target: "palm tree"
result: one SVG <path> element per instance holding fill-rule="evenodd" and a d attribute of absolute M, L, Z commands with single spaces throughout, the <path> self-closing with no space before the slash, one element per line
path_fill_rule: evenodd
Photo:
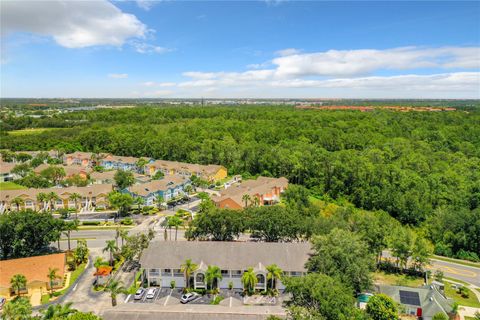
<path fill-rule="evenodd" d="M 246 208 L 248 206 L 248 202 L 252 201 L 251 200 L 251 199 L 250 195 L 246 194 L 245 193 L 242 197 L 242 201 L 244 201 L 245 205 Z"/>
<path fill-rule="evenodd" d="M 74 201 L 75 205 L 76 215 L 76 219 L 78 219 L 78 210 L 79 212 L 78 205 L 78 200 L 79 200 L 83 197 L 79 194 L 77 193 L 73 193 L 69 196 L 69 200 L 72 201 Z"/>
<path fill-rule="evenodd" d="M 253 270 L 253 268 L 248 268 L 248 270 L 244 272 L 242 276 L 241 281 L 243 285 L 245 290 L 249 293 L 253 293 L 258 280 Z"/>
<path fill-rule="evenodd" d="M 254 207 L 258 207 L 260 203 L 260 200 L 258 196 L 255 196 L 253 199 L 253 203 L 252 203 Z"/>
<path fill-rule="evenodd" d="M 187 194 L 189 194 L 193 191 L 193 187 L 190 185 L 186 185 L 184 189 Z"/>
<path fill-rule="evenodd" d="M 276 288 L 276 281 L 282 276 L 283 272 L 283 270 L 279 268 L 276 264 L 273 264 L 266 267 L 267 273 L 267 280 L 270 280 L 271 282 L 271 288 L 272 290 Z"/>
<path fill-rule="evenodd" d="M 177 216 L 170 216 L 168 219 L 168 225 L 170 229 L 170 231 L 173 226 L 175 229 L 175 241 L 177 241 L 178 227 L 182 225 L 183 223 L 182 219 L 181 219 Z M 170 238 L 171 240 L 171 236 L 170 234 Z"/>
<path fill-rule="evenodd" d="M 117 305 L 117 301 L 116 298 L 118 294 L 127 292 L 126 288 L 123 286 L 123 282 L 114 280 L 111 280 L 105 288 L 105 291 L 110 293 L 112 301 L 112 305 L 113 307 Z"/>
<path fill-rule="evenodd" d="M 207 283 L 207 288 L 212 289 L 213 289 L 214 284 L 217 285 L 217 281 L 223 279 L 220 268 L 217 266 L 208 266 L 208 267 L 205 273 L 205 279 Z"/>
<path fill-rule="evenodd" d="M 113 255 L 118 249 L 118 247 L 116 245 L 115 240 L 107 240 L 106 242 L 106 246 L 107 247 L 103 248 L 103 252 L 109 252 L 109 256 L 110 266 L 113 266 Z"/>
<path fill-rule="evenodd" d="M 49 283 L 52 296 L 54 291 L 53 287 L 54 285 L 54 280 L 57 279 L 61 279 L 61 277 L 57 274 L 58 270 L 58 268 L 49 268 L 48 274 L 47 276 L 49 279 Z"/>
<path fill-rule="evenodd" d="M 44 211 L 46 210 L 46 202 L 48 198 L 47 194 L 42 192 L 41 192 L 37 195 L 36 200 L 37 198 L 37 202 L 42 203 L 42 207 L 41 210 Z"/>
<path fill-rule="evenodd" d="M 79 221 L 78 220 L 74 220 L 70 222 L 66 222 L 64 225 L 64 232 L 67 237 L 68 241 L 68 251 L 71 251 L 70 238 L 71 240 L 71 231 L 75 231 L 78 230 Z"/>
<path fill-rule="evenodd" d="M 11 287 L 15 292 L 18 295 L 16 296 L 20 296 L 20 290 L 26 288 L 27 280 L 25 276 L 21 274 L 17 274 L 13 276 L 10 281 Z"/>
<path fill-rule="evenodd" d="M 20 210 L 20 206 L 25 204 L 25 201 L 20 197 L 16 197 L 11 200 L 11 204 L 16 206 L 18 212 Z"/>
<path fill-rule="evenodd" d="M 121 227 L 119 226 L 115 228 L 115 243 L 118 249 L 118 238 L 120 237 L 120 233 Z"/>
<path fill-rule="evenodd" d="M 60 199 L 58 195 L 54 192 L 50 192 L 49 194 L 48 192 L 47 199 L 49 200 L 50 204 L 50 209 L 52 212 L 55 208 L 55 201 L 59 200 Z"/>
<path fill-rule="evenodd" d="M 135 198 L 134 199 L 134 204 L 138 205 L 137 206 L 137 211 L 140 212 L 140 207 L 145 204 L 145 199 L 142 197 L 137 197 Z"/>
<path fill-rule="evenodd" d="M 120 229 L 119 234 L 119 235 L 121 239 L 122 249 L 124 245 L 124 241 L 127 240 L 128 236 L 128 230 Z"/>
<path fill-rule="evenodd" d="M 42 319 L 44 320 L 48 320 L 67 319 L 70 315 L 79 312 L 75 309 L 70 308 L 72 307 L 73 302 L 69 302 L 63 305 L 59 304 L 54 305 L 50 305 L 47 309 L 41 310 L 42 315 L 43 315 Z"/>
<path fill-rule="evenodd" d="M 163 205 L 164 201 L 164 200 L 163 196 L 159 195 L 156 197 L 156 201 L 158 209 L 160 210 Z"/>
<path fill-rule="evenodd" d="M 197 270 L 198 266 L 197 264 L 193 263 L 191 259 L 187 259 L 184 264 L 181 265 L 181 272 L 183 272 L 185 276 L 185 284 L 186 288 L 190 288 L 190 279 L 192 274 Z"/>
<path fill-rule="evenodd" d="M 144 173 L 145 172 L 144 168 L 148 162 L 145 158 L 140 158 L 136 163 L 137 168 L 140 173 Z"/>
<path fill-rule="evenodd" d="M 22 298 L 17 298 L 5 304 L 3 308 L 2 313 L 3 319 L 32 319 L 31 314 L 32 316 L 32 307 L 30 303 L 30 299 L 24 297 Z"/>

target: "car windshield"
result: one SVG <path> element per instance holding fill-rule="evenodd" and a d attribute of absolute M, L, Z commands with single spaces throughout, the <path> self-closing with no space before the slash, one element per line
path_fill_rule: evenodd
<path fill-rule="evenodd" d="M 137 290 L 136 294 L 140 294 L 144 292 L 142 291 L 144 290 L 140 289 L 138 290 Z"/>

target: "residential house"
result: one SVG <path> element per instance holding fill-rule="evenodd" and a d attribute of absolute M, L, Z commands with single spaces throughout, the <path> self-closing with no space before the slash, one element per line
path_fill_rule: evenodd
<path fill-rule="evenodd" d="M 66 175 L 65 178 L 70 178 L 73 176 L 78 175 L 80 178 L 85 180 L 88 179 L 90 170 L 85 167 L 76 165 L 54 165 L 52 166 L 60 167 L 64 169 Z M 52 165 L 46 164 L 45 163 L 38 166 L 34 169 L 34 173 L 39 174 L 44 170 L 50 167 Z"/>
<path fill-rule="evenodd" d="M 51 201 L 39 202 L 37 196 L 41 193 L 48 194 L 54 192 L 59 198 L 53 202 L 53 209 L 75 209 L 75 202 L 68 198 L 74 193 L 80 194 L 81 198 L 77 202 L 77 206 L 81 209 L 80 212 L 89 212 L 99 208 L 105 208 L 109 205 L 107 197 L 109 192 L 113 190 L 112 184 L 98 184 L 84 187 L 77 187 L 73 186 L 64 188 L 54 188 L 34 189 L 34 188 L 19 190 L 3 190 L 0 194 L 0 214 L 8 210 L 17 210 L 17 206 L 11 203 L 16 197 L 20 197 L 24 202 L 18 209 L 44 210 L 48 210 L 52 209 Z"/>
<path fill-rule="evenodd" d="M 194 289 L 206 288 L 205 273 L 209 265 L 219 266 L 223 278 L 218 282 L 218 287 L 222 289 L 229 288 L 229 282 L 233 284 L 233 289 L 242 289 L 241 277 L 248 268 L 253 268 L 258 280 L 256 290 L 267 290 L 267 266 L 275 264 L 283 270 L 285 276 L 301 276 L 306 273 L 305 264 L 311 252 L 311 246 L 309 242 L 285 243 L 263 242 L 227 242 L 205 241 L 155 241 L 150 243 L 149 247 L 143 252 L 140 262 L 144 272 L 144 278 L 149 286 L 170 287 L 171 281 L 175 281 L 176 287 L 185 287 L 185 277 L 180 267 L 187 259 L 191 259 L 193 263 L 197 264 L 198 268 L 192 275 Z M 276 289 L 284 289 L 284 285 L 278 280 Z"/>
<path fill-rule="evenodd" d="M 11 181 L 21 178 L 18 175 L 11 172 L 13 169 L 17 164 L 16 163 L 4 162 L 0 162 L 0 182 L 4 182 Z"/>
<path fill-rule="evenodd" d="M 446 297 L 443 288 L 443 284 L 439 283 L 433 283 L 427 286 L 419 287 L 392 286 L 384 285 L 378 285 L 376 289 L 380 293 L 386 294 L 402 306 L 403 311 L 402 313 L 425 320 L 432 320 L 435 314 L 441 313 L 447 316 L 451 314 L 453 306 L 453 300 Z"/>
<path fill-rule="evenodd" d="M 114 177 L 117 171 L 118 170 L 109 170 L 111 171 L 97 172 L 93 172 L 90 174 L 90 178 L 93 184 L 115 184 L 115 180 Z M 137 173 L 133 173 L 135 181 L 135 184 L 139 184 L 149 182 L 151 181 L 151 178 L 145 175 L 142 175 Z"/>
<path fill-rule="evenodd" d="M 221 180 L 227 177 L 227 169 L 220 165 L 206 165 L 192 164 L 180 162 L 172 161 L 161 160 L 157 160 L 150 163 L 146 166 L 147 168 L 146 173 L 152 176 L 160 170 L 165 176 L 172 175 L 178 175 L 190 178 L 193 175 L 210 182 L 213 182 Z"/>
<path fill-rule="evenodd" d="M 69 154 L 65 154 L 63 158 L 63 162 L 68 165 L 80 165 L 84 167 L 93 167 L 95 164 L 95 157 L 93 153 L 87 152 L 80 152 L 79 151 Z"/>
<path fill-rule="evenodd" d="M 255 180 L 247 180 L 221 191 L 220 196 L 212 198 L 216 205 L 221 208 L 241 209 L 253 203 L 256 198 L 260 206 L 273 204 L 280 201 L 280 196 L 288 186 L 288 181 L 285 177 L 280 178 L 260 177 Z M 249 199 L 247 203 L 244 199 L 244 195 L 248 195 Z"/>
<path fill-rule="evenodd" d="M 108 170 L 113 169 L 118 170 L 131 171 L 139 173 L 143 172 L 144 168 L 142 167 L 138 167 L 137 163 L 141 158 L 122 156 L 107 155 L 107 156 L 103 158 L 100 162 L 101 166 Z M 143 158 L 148 162 L 146 163 L 153 161 L 151 158 Z"/>
<path fill-rule="evenodd" d="M 179 176 L 174 176 L 170 177 L 166 177 L 162 179 L 158 180 L 153 180 L 149 182 L 141 184 L 134 185 L 129 187 L 124 191 L 130 193 L 134 197 L 141 197 L 145 200 L 145 205 L 151 206 L 155 203 L 158 196 L 161 196 L 166 202 L 179 196 L 183 196 L 185 193 L 185 186 L 190 185 L 190 181 L 186 178 Z"/>
<path fill-rule="evenodd" d="M 10 297 L 15 295 L 14 291 L 11 287 L 10 281 L 13 276 L 17 274 L 21 274 L 25 276 L 27 280 L 27 286 L 20 291 L 23 294 L 31 295 L 35 291 L 40 291 L 40 294 L 45 294 L 50 289 L 50 279 L 48 278 L 49 268 L 57 269 L 57 274 L 60 278 L 53 280 L 53 287 L 56 288 L 62 287 L 64 276 L 66 269 L 66 258 L 65 253 L 58 253 L 54 254 L 6 260 L 0 260 L 0 296 Z"/>

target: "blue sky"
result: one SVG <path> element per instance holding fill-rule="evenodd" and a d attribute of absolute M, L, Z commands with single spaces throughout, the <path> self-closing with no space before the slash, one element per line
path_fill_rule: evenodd
<path fill-rule="evenodd" d="M 160 97 L 240 97 L 373 98 L 480 98 L 480 3 L 475 1 L 466 2 L 428 1 L 412 2 L 320 1 L 316 2 L 272 1 L 142 1 L 68 1 L 1 1 L 2 34 L 1 97 Z"/>

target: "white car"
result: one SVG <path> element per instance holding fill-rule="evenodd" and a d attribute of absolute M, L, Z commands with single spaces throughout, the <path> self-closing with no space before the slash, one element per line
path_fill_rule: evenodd
<path fill-rule="evenodd" d="M 141 300 L 146 290 L 143 288 L 139 288 L 136 292 L 134 296 L 134 300 Z"/>
<path fill-rule="evenodd" d="M 198 294 L 194 292 L 190 292 L 192 293 L 187 293 L 181 296 L 180 302 L 184 304 L 194 300 L 198 297 Z"/>
<path fill-rule="evenodd" d="M 156 293 L 157 289 L 155 288 L 152 288 L 148 289 L 146 296 L 147 299 L 153 299 Z"/>

